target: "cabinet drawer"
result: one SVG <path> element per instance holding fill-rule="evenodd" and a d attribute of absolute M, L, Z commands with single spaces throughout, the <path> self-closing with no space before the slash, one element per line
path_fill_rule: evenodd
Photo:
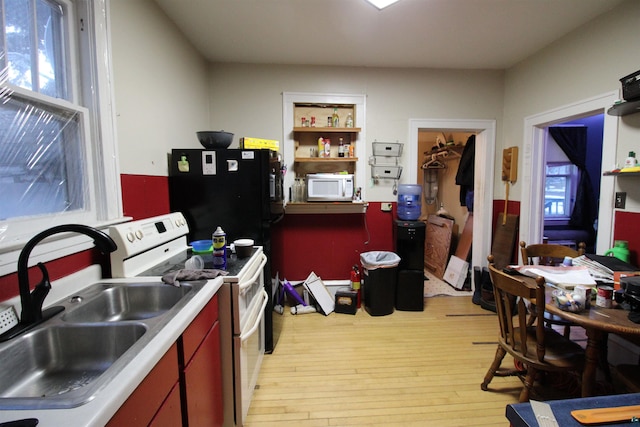
<path fill-rule="evenodd" d="M 191 324 L 185 331 L 182 336 L 183 341 L 184 363 L 188 364 L 196 350 L 218 318 L 218 295 L 216 294 L 202 310 L 197 316 Z"/>

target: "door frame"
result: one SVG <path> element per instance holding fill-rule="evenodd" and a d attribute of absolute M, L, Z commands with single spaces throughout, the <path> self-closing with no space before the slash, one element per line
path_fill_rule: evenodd
<path fill-rule="evenodd" d="M 451 131 L 472 132 L 476 134 L 474 170 L 474 192 L 473 245 L 471 266 L 487 266 L 487 257 L 491 249 L 493 202 L 496 125 L 496 120 L 456 119 L 409 119 L 408 153 L 408 182 L 417 182 L 418 149 L 418 131 Z"/>
<path fill-rule="evenodd" d="M 544 218 L 545 141 L 548 132 L 547 128 L 552 125 L 596 114 L 604 113 L 603 139 L 601 173 L 616 163 L 616 155 L 618 122 L 617 117 L 606 114 L 606 110 L 620 97 L 618 91 L 613 91 L 534 115 L 525 118 L 521 173 L 522 177 L 520 224 L 528 224 L 520 227 L 519 240 L 527 242 L 542 242 Z M 614 179 L 601 179 L 596 246 L 596 253 L 603 253 L 611 246 L 614 226 L 613 208 L 615 184 Z"/>

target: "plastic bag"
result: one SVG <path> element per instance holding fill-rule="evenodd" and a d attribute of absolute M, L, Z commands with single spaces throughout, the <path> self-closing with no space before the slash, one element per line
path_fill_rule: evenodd
<path fill-rule="evenodd" d="M 368 270 L 374 270 L 378 268 L 390 268 L 395 267 L 399 264 L 401 259 L 398 255 L 393 252 L 381 251 L 371 251 L 369 252 L 361 253 L 360 258 L 362 266 Z"/>

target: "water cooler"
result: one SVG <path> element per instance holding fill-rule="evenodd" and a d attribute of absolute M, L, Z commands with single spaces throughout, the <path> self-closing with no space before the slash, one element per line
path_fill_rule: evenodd
<path fill-rule="evenodd" d="M 420 221 L 399 220 L 395 220 L 395 253 L 399 255 L 401 259 L 398 268 L 398 272 L 396 290 L 396 309 L 406 311 L 424 311 L 424 251 L 426 226 L 424 222 Z"/>

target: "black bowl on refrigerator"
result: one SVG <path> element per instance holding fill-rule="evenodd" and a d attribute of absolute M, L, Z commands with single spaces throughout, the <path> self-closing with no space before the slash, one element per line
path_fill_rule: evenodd
<path fill-rule="evenodd" d="M 197 134 L 198 139 L 202 146 L 207 149 L 224 149 L 229 147 L 233 139 L 234 134 L 229 132 L 221 131 L 198 131 Z"/>

